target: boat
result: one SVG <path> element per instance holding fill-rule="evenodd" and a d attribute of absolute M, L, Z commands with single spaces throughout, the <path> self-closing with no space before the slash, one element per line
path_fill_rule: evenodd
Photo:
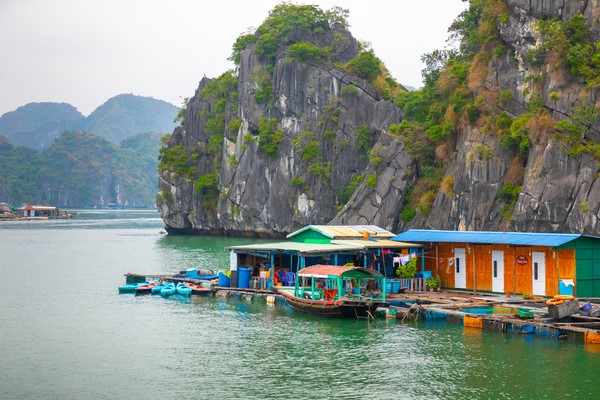
<path fill-rule="evenodd" d="M 151 293 L 154 294 L 160 294 L 162 289 L 164 286 L 164 282 L 162 282 L 158 284 L 151 289 Z"/>
<path fill-rule="evenodd" d="M 211 295 L 212 293 L 212 289 L 205 287 L 202 286 L 198 284 L 190 282 L 186 282 L 186 284 L 191 290 L 191 294 L 194 295 Z"/>
<path fill-rule="evenodd" d="M 380 307 L 390 307 L 385 298 L 385 276 L 374 270 L 357 267 L 351 267 L 327 265 L 314 265 L 300 270 L 297 274 L 293 290 L 281 287 L 272 287 L 272 290 L 284 297 L 292 309 L 302 313 L 325 317 L 346 318 L 369 318 L 375 316 L 375 310 Z"/>
<path fill-rule="evenodd" d="M 192 292 L 192 289 L 188 286 L 185 284 L 181 282 L 179 282 L 176 287 L 176 290 L 178 294 L 186 296 L 190 296 Z"/>
<path fill-rule="evenodd" d="M 138 287 L 150 284 L 151 282 L 146 281 L 146 282 L 135 283 L 123 285 L 118 288 L 119 292 L 122 293 L 131 292 L 135 292 Z"/>
<path fill-rule="evenodd" d="M 161 285 L 159 280 L 154 280 L 147 283 L 149 284 L 138 286 L 135 290 L 135 295 L 139 294 L 150 293 L 154 287 Z"/>
<path fill-rule="evenodd" d="M 160 294 L 164 296 L 168 296 L 176 293 L 176 287 L 174 283 L 172 282 L 165 282 L 164 285 L 165 286 L 161 289 Z"/>

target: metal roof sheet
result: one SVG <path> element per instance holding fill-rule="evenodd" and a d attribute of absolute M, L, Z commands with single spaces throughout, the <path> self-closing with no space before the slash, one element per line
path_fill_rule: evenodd
<path fill-rule="evenodd" d="M 354 251 L 361 250 L 364 248 L 350 244 L 340 245 L 342 244 L 319 244 L 313 243 L 291 242 L 284 242 L 264 243 L 226 247 L 228 249 L 252 252 L 271 251 L 283 252 L 286 251 L 293 251 L 301 253 L 333 253 L 343 251 Z"/>
<path fill-rule="evenodd" d="M 422 242 L 446 242 L 467 243 L 490 244 L 528 245 L 535 246 L 559 246 L 584 236 L 595 238 L 596 237 L 579 234 L 549 233 L 515 232 L 496 232 L 474 231 L 454 231 L 432 230 L 424 230 L 414 229 L 396 235 L 392 240 L 397 241 Z"/>
<path fill-rule="evenodd" d="M 330 225 L 309 225 L 301 229 L 287 235 L 287 239 L 307 230 L 314 230 L 332 239 L 355 238 L 361 238 L 364 236 L 363 232 L 367 232 L 376 238 L 382 237 L 386 238 L 390 238 L 394 236 L 393 233 L 377 226 L 373 225 L 346 225 L 342 226 Z"/>
<path fill-rule="evenodd" d="M 341 277 L 346 273 L 350 271 L 355 271 L 362 274 L 366 276 L 380 277 L 382 275 L 376 271 L 368 269 L 357 267 L 334 266 L 332 265 L 322 265 L 318 264 L 304 268 L 298 272 L 298 276 L 314 276 L 319 277 L 336 276 Z"/>
<path fill-rule="evenodd" d="M 370 241 L 359 239 L 361 240 L 355 239 L 357 240 L 332 240 L 331 243 L 340 244 L 342 245 L 347 244 L 356 245 L 366 249 L 371 248 L 420 248 L 424 246 L 420 244 L 393 241 L 390 239 L 377 239 L 377 241 Z"/>

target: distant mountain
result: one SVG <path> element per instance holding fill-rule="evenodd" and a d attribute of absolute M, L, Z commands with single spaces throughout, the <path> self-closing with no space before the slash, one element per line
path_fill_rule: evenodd
<path fill-rule="evenodd" d="M 58 137 L 65 131 L 85 131 L 102 136 L 113 143 L 118 144 L 124 139 L 139 133 L 159 132 L 163 133 L 172 132 L 175 126 L 173 120 L 178 112 L 178 108 L 170 103 L 148 97 L 137 96 L 132 94 L 121 94 L 110 99 L 100 106 L 86 118 L 71 105 L 64 103 L 31 103 L 0 116 L 0 135 L 4 135 L 13 143 L 40 151 L 49 148 Z"/>
<path fill-rule="evenodd" d="M 101 137 L 87 133 L 66 131 L 56 140 L 51 147 L 40 153 L 25 147 L 15 145 L 0 135 L 0 201 L 12 203 L 42 203 L 63 206 L 83 206 L 87 204 L 105 206 L 112 204 L 133 207 L 150 207 L 154 205 L 157 182 L 156 162 L 160 146 L 160 134 L 153 133 L 139 134 L 125 140 L 121 148 Z"/>
<path fill-rule="evenodd" d="M 39 150 L 49 147 L 53 142 L 63 131 L 71 129 L 79 129 L 83 127 L 85 122 L 85 118 L 76 108 L 69 104 L 64 103 L 60 103 L 42 102 L 44 103 L 30 103 L 19 108 L 14 111 L 6 113 L 0 117 L 0 134 L 6 137 L 16 144 Z"/>
<path fill-rule="evenodd" d="M 119 143 L 124 139 L 138 133 L 160 132 L 164 133 L 172 132 L 175 126 L 173 120 L 178 112 L 178 108 L 172 104 L 156 99 L 128 94 L 121 94 L 110 99 L 91 113 L 86 120 L 85 131 L 99 135 L 114 143 Z"/>

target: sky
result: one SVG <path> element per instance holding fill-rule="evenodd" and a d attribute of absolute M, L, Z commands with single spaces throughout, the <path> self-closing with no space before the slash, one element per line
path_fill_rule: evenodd
<path fill-rule="evenodd" d="M 260 25 L 273 7 L 282 2 L 274 0 L 222 0 L 212 1 L 190 0 L 0 0 L 0 115 L 31 102 L 47 102 L 70 103 L 86 116 L 111 97 L 124 93 L 152 97 L 180 106 L 183 98 L 192 96 L 202 76 L 215 77 L 234 67 L 227 59 L 231 52 L 231 46 L 239 35 Z M 350 10 L 349 28 L 355 38 L 369 42 L 376 54 L 400 83 L 415 87 L 421 87 L 422 54 L 447 47 L 448 27 L 467 6 L 463 0 L 312 0 L 293 3 L 317 5 L 323 9 L 339 6 Z"/>

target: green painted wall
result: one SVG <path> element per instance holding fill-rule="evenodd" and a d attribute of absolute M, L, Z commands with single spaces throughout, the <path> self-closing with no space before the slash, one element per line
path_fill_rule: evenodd
<path fill-rule="evenodd" d="M 331 239 L 328 237 L 318 232 L 311 229 L 309 229 L 290 237 L 290 241 L 297 242 L 308 243 L 327 244 L 331 243 Z"/>
<path fill-rule="evenodd" d="M 576 293 L 578 297 L 600 297 L 600 240 L 583 237 L 575 241 L 576 259 L 576 272 L 577 282 Z"/>

